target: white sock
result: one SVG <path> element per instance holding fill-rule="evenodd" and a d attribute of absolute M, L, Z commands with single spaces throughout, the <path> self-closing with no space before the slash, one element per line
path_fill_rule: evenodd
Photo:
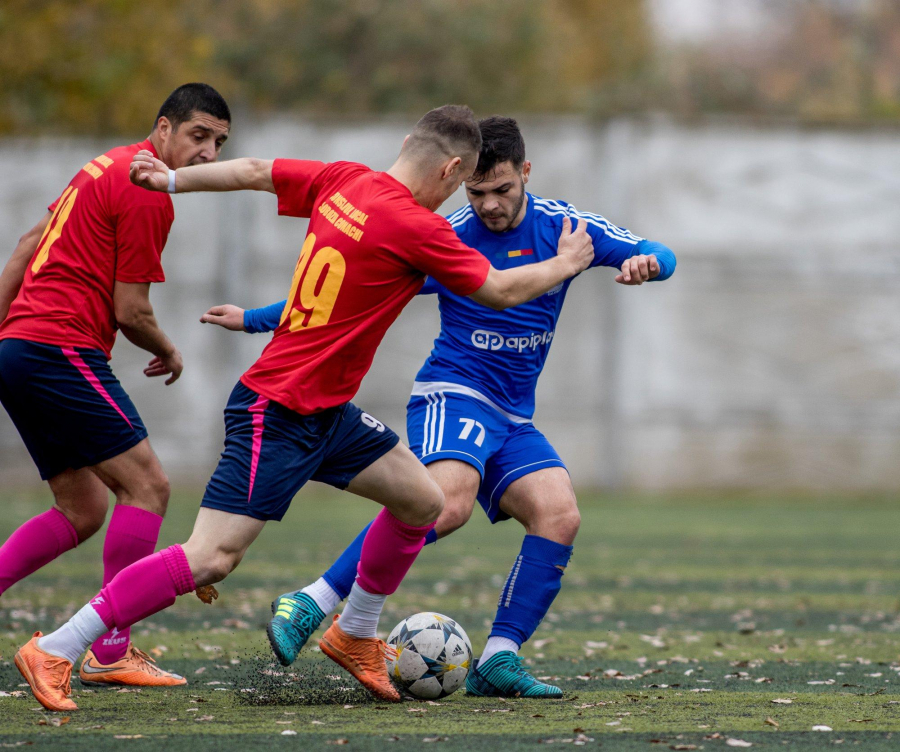
<path fill-rule="evenodd" d="M 506 651 L 510 651 L 517 654 L 520 647 L 518 643 L 508 638 L 497 636 L 491 636 L 488 640 L 484 650 L 479 661 L 479 665 L 483 665 L 494 655 L 499 652 Z"/>
<path fill-rule="evenodd" d="M 96 640 L 109 630 L 99 615 L 89 603 L 80 610 L 65 624 L 54 632 L 39 638 L 38 643 L 39 648 L 52 655 L 66 659 L 74 665 L 82 653 Z"/>
<path fill-rule="evenodd" d="M 355 637 L 375 637 L 380 615 L 387 596 L 369 593 L 361 588 L 358 583 L 354 583 L 346 605 L 340 616 L 338 623 L 341 629 L 346 633 Z"/>
<path fill-rule="evenodd" d="M 338 593 L 333 589 L 322 576 L 316 581 L 300 591 L 314 600 L 320 609 L 327 615 L 333 611 L 338 606 L 342 599 Z"/>

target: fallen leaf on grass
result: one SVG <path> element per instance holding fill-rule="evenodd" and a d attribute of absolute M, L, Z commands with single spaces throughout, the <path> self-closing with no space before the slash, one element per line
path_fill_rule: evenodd
<path fill-rule="evenodd" d="M 10 692 L 0 691 L 0 697 L 21 697 L 25 696 L 26 692 L 19 690 L 15 690 Z"/>
<path fill-rule="evenodd" d="M 684 751 L 690 751 L 699 749 L 697 745 L 689 744 L 674 744 L 669 747 L 671 750 Z"/>
<path fill-rule="evenodd" d="M 448 741 L 448 737 L 444 736 L 436 736 L 432 737 L 427 737 L 422 739 L 422 742 L 427 743 Z"/>
<path fill-rule="evenodd" d="M 829 732 L 833 730 L 832 728 L 826 725 L 818 724 L 820 725 L 814 725 L 812 728 L 813 731 L 818 731 Z"/>
<path fill-rule="evenodd" d="M 349 744 L 349 740 L 345 738 L 338 738 L 340 739 L 326 741 L 326 744 L 333 745 L 344 745 Z"/>
<path fill-rule="evenodd" d="M 774 704 L 791 704 L 793 703 L 793 699 L 781 698 L 777 698 L 770 701 Z"/>
<path fill-rule="evenodd" d="M 144 736 L 140 734 L 124 734 L 122 735 L 114 735 L 114 739 L 137 739 L 144 738 Z"/>
<path fill-rule="evenodd" d="M 764 722 L 767 726 L 768 725 L 772 726 L 777 729 L 780 728 L 779 723 L 774 719 L 770 717 L 767 717 Z"/>
<path fill-rule="evenodd" d="M 530 716 L 533 718 L 544 718 L 545 716 L 541 714 L 534 714 Z"/>
<path fill-rule="evenodd" d="M 281 731 L 280 735 L 289 736 L 297 735 L 297 732 L 293 730 L 287 730 Z"/>
<path fill-rule="evenodd" d="M 726 746 L 741 748 L 748 748 L 752 746 L 752 743 L 744 740 L 733 738 L 728 738 L 726 741 Z"/>
<path fill-rule="evenodd" d="M 875 719 L 871 718 L 864 718 L 860 719 L 848 719 L 849 722 L 858 723 L 863 723 L 874 722 Z"/>
<path fill-rule="evenodd" d="M 55 717 L 45 718 L 38 721 L 36 725 L 59 727 L 66 724 L 70 722 L 71 718 L 67 716 L 65 717 Z"/>

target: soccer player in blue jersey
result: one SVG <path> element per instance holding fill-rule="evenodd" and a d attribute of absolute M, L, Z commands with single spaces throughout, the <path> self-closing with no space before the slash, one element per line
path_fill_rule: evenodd
<path fill-rule="evenodd" d="M 448 535 L 468 522 L 477 499 L 492 523 L 512 518 L 524 525 L 526 536 L 500 595 L 497 613 L 486 647 L 469 672 L 467 693 L 482 696 L 561 697 L 560 688 L 539 681 L 526 671 L 517 655 L 521 646 L 531 637 L 558 593 L 580 523 L 575 493 L 564 463 L 548 440 L 533 424 L 536 385 L 551 344 L 570 280 L 531 302 L 499 312 L 454 294 L 430 278 L 421 292 L 438 294 L 442 327 L 431 354 L 417 376 L 406 412 L 409 444 L 444 491 L 445 507 L 426 543 Z M 469 204 L 447 218 L 461 239 L 502 269 L 538 262 L 555 255 L 564 217 L 585 221 L 594 246 L 594 265 L 618 268 L 616 282 L 629 286 L 668 279 L 676 267 L 675 255 L 664 245 L 637 237 L 596 214 L 581 212 L 566 202 L 539 198 L 525 191 L 531 169 L 520 130 L 514 119 L 496 116 L 480 121 L 483 142 L 476 171 L 465 183 Z M 312 633 L 351 591 L 367 527 L 319 580 L 308 587 L 276 598 L 267 634 L 281 664 L 290 665 Z M 278 325 L 284 301 L 265 308 L 245 311 L 235 306 L 214 306 L 200 320 L 247 332 L 271 331 Z"/>

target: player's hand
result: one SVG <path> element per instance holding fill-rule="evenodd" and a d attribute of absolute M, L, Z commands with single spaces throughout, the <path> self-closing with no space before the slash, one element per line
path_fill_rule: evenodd
<path fill-rule="evenodd" d="M 173 348 L 173 352 L 165 357 L 157 356 L 152 359 L 144 370 L 144 374 L 148 377 L 154 377 L 166 375 L 170 375 L 170 378 L 165 381 L 165 385 L 169 385 L 177 381 L 183 370 L 183 362 L 181 354 L 177 349 Z"/>
<path fill-rule="evenodd" d="M 234 305 L 227 304 L 227 305 L 212 306 L 200 319 L 200 323 L 206 323 L 215 324 L 231 331 L 245 331 L 244 324 L 244 309 Z"/>
<path fill-rule="evenodd" d="M 149 150 L 141 150 L 134 155 L 130 167 L 129 176 L 132 183 L 149 190 L 168 192 L 169 180 L 169 168 L 160 160 L 154 157 Z"/>
<path fill-rule="evenodd" d="M 620 274 L 615 277 L 615 282 L 625 285 L 640 285 L 644 282 L 656 278 L 660 273 L 660 267 L 657 259 L 655 255 L 640 255 L 627 259 L 622 265 Z"/>
<path fill-rule="evenodd" d="M 558 245 L 557 255 L 567 258 L 573 265 L 573 276 L 583 271 L 589 267 L 594 258 L 593 242 L 586 230 L 587 224 L 584 219 L 579 219 L 576 229 L 572 231 L 571 221 L 570 217 L 563 217 L 563 226 Z"/>

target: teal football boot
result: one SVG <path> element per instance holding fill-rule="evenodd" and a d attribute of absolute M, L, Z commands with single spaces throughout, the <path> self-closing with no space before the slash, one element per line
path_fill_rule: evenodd
<path fill-rule="evenodd" d="M 564 695 L 560 688 L 539 681 L 524 669 L 521 657 L 510 651 L 501 651 L 492 656 L 482 667 L 476 659 L 466 679 L 466 692 L 470 695 L 486 697 L 525 697 L 546 699 L 551 698 L 560 698 Z"/>
<path fill-rule="evenodd" d="M 301 650 L 326 616 L 311 597 L 299 591 L 295 591 L 281 596 L 271 604 L 273 616 L 267 625 L 267 635 L 271 646 L 276 657 L 281 665 L 288 666 L 292 664 Z"/>

